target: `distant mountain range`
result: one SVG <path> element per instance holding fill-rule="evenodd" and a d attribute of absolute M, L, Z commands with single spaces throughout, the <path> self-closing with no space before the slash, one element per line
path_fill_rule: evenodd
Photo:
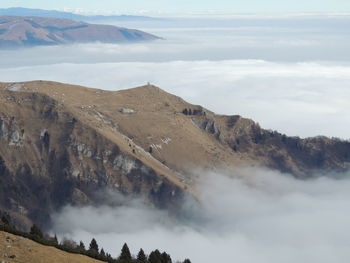
<path fill-rule="evenodd" d="M 163 20 L 160 18 L 156 18 L 144 16 L 119 15 L 106 16 L 100 15 L 88 16 L 76 14 L 69 12 L 65 12 L 53 10 L 33 9 L 18 7 L 12 7 L 14 8 L 0 9 L 0 15 L 13 16 L 32 16 L 47 17 L 62 18 L 75 20 L 80 21 L 92 22 L 113 20 L 114 21 L 144 21 Z"/>
<path fill-rule="evenodd" d="M 137 30 L 124 28 L 108 25 L 89 24 L 84 22 L 78 22 L 73 20 L 58 18 L 40 17 L 0 16 L 0 48 L 13 48 L 25 46 L 54 45 L 77 43 L 99 42 L 108 43 L 114 43 L 144 41 L 159 39 L 159 37 Z"/>

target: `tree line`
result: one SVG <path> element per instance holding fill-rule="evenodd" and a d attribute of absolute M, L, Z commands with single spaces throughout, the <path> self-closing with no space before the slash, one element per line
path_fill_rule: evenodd
<path fill-rule="evenodd" d="M 100 249 L 98 244 L 95 238 L 91 239 L 88 249 L 82 241 L 78 244 L 74 240 L 64 239 L 60 242 L 59 242 L 56 236 L 51 236 L 45 233 L 35 224 L 31 227 L 29 232 L 25 232 L 17 229 L 14 224 L 11 223 L 11 217 L 6 213 L 1 216 L 0 225 L 0 231 L 4 231 L 15 235 L 24 237 L 46 246 L 51 246 L 69 253 L 80 254 L 99 260 L 110 263 L 173 263 L 170 255 L 165 252 L 161 252 L 157 249 L 153 251 L 147 256 L 142 248 L 141 248 L 136 256 L 132 256 L 128 246 L 126 243 L 122 246 L 119 257 L 114 258 L 102 248 Z M 182 263 L 191 263 L 190 259 L 185 259 Z M 175 262 L 180 263 L 182 262 Z"/>

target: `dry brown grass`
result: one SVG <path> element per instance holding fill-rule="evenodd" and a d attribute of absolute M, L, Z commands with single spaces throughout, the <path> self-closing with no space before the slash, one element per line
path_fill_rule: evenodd
<path fill-rule="evenodd" d="M 11 263 L 102 263 L 102 261 L 95 260 L 86 256 L 68 253 L 57 249 L 52 247 L 42 245 L 35 242 L 31 240 L 4 232 L 0 232 L 0 262 Z M 13 258 L 11 257 L 16 256 Z"/>
<path fill-rule="evenodd" d="M 272 138 L 269 134 L 266 142 L 258 143 L 254 142 L 255 123 L 251 120 L 239 117 L 233 116 L 234 124 L 230 125 L 230 117 L 215 114 L 206 109 L 207 116 L 190 116 L 182 114 L 183 109 L 198 109 L 199 105 L 193 105 L 152 85 L 148 85 L 132 89 L 117 91 L 106 91 L 79 86 L 47 81 L 34 81 L 23 83 L 20 92 L 7 92 L 0 89 L 5 99 L 8 94 L 18 97 L 27 93 L 38 93 L 47 95 L 56 101 L 61 106 L 62 112 L 68 112 L 74 116 L 83 124 L 88 126 L 120 148 L 125 153 L 138 159 L 173 183 L 192 192 L 196 192 L 191 188 L 196 180 L 193 171 L 199 167 L 203 169 L 223 169 L 249 165 L 259 165 L 284 169 L 297 174 L 300 168 L 306 170 L 315 168 L 312 162 L 300 165 L 306 159 L 297 151 L 291 155 L 295 148 L 286 147 L 279 136 Z M 198 123 L 203 124 L 209 120 L 215 122 L 215 126 L 220 132 L 216 135 L 198 127 Z M 329 166 L 341 167 L 343 162 L 333 157 L 334 148 Z M 121 107 L 134 110 L 133 114 L 124 114 L 120 112 Z M 305 145 L 309 148 L 318 147 L 323 143 L 312 143 Z M 0 83 L 0 88 L 6 88 L 14 84 L 8 83 Z M 238 138 L 240 139 L 239 150 L 233 150 Z M 151 145 L 153 149 L 152 154 L 147 153 Z M 308 158 L 314 158 L 311 150 Z M 6 106 L 6 98 L 3 105 Z M 282 162 L 278 163 L 279 158 Z"/>

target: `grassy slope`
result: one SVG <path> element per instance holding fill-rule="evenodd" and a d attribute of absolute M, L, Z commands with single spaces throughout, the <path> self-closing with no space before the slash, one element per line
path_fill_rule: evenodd
<path fill-rule="evenodd" d="M 0 262 L 13 263 L 11 262 L 22 263 L 96 263 L 103 262 L 81 255 L 71 254 L 57 249 L 52 247 L 45 246 L 37 243 L 31 240 L 4 232 L 0 232 Z M 13 255 L 15 255 L 15 258 L 9 258 Z"/>
<path fill-rule="evenodd" d="M 350 146 L 346 143 L 333 141 L 325 138 L 308 140 L 301 140 L 290 138 L 282 138 L 282 135 L 274 135 L 265 130 L 259 130 L 253 121 L 244 118 L 216 115 L 205 108 L 206 116 L 185 116 L 181 111 L 186 108 L 197 109 L 201 106 L 191 104 L 152 85 L 127 90 L 115 91 L 106 91 L 55 82 L 43 81 L 25 82 L 19 92 L 14 92 L 10 95 L 16 96 L 27 93 L 34 93 L 45 94 L 62 105 L 65 110 L 109 140 L 119 146 L 121 150 L 138 159 L 158 173 L 163 175 L 174 184 L 186 189 L 190 192 L 196 192 L 191 187 L 194 181 L 193 170 L 199 168 L 231 168 L 240 165 L 261 165 L 276 168 L 283 171 L 290 171 L 297 175 L 300 170 L 307 172 L 323 167 L 316 162 L 318 154 L 325 159 L 324 168 L 341 168 L 349 158 L 343 158 Z M 218 137 L 198 127 L 196 123 L 203 123 L 209 119 L 213 121 L 219 132 Z M 4 104 L 9 93 L 2 90 L 12 85 L 8 83 L 0 83 L 0 96 L 3 91 Z M 118 111 L 122 108 L 135 110 L 135 114 L 123 114 Z M 231 149 L 239 138 L 238 152 Z M 150 146 L 154 147 L 151 155 L 147 152 Z M 232 117 L 232 125 L 229 125 Z"/>

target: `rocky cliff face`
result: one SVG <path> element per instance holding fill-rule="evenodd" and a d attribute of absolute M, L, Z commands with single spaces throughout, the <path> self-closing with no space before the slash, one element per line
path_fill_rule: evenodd
<path fill-rule="evenodd" d="M 293 174 L 297 177 L 306 178 L 314 175 L 318 172 L 323 172 L 332 170 L 339 172 L 348 170 L 349 166 L 350 152 L 350 142 L 337 139 L 331 139 L 326 137 L 320 136 L 312 138 L 302 139 L 298 137 L 289 137 L 276 131 L 266 130 L 262 129 L 257 123 L 239 116 L 212 116 L 208 117 L 192 117 L 198 125 L 198 127 L 211 134 L 222 144 L 226 146 L 231 150 L 240 155 L 246 155 L 260 165 L 279 170 L 279 171 Z"/>
<path fill-rule="evenodd" d="M 305 178 L 320 170 L 347 171 L 350 158 L 350 142 L 320 137 L 305 139 L 288 137 L 277 132 L 264 130 L 252 121 L 238 116 L 219 116 L 199 106 L 190 104 L 175 96 L 165 92 L 154 86 L 147 86 L 123 91 L 111 92 L 52 82 L 37 81 L 24 83 L 0 83 L 0 210 L 10 211 L 24 227 L 33 221 L 43 224 L 49 224 L 49 215 L 66 204 L 81 205 L 102 202 L 100 192 L 107 190 L 129 196 L 143 196 L 153 205 L 175 211 L 186 193 L 200 199 L 200 195 L 194 187 L 199 175 L 194 170 L 199 169 L 230 169 L 238 166 L 257 165 L 265 166 Z"/>

